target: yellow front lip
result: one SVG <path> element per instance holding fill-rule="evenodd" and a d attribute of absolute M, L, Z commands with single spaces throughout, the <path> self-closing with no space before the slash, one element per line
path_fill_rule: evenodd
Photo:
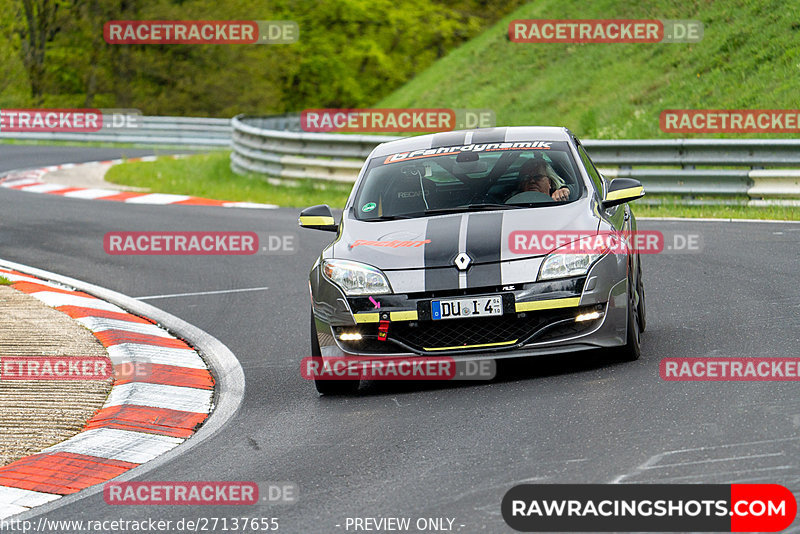
<path fill-rule="evenodd" d="M 533 311 L 571 307 L 577 307 L 580 301 L 580 297 L 571 297 L 569 298 L 553 299 L 525 302 L 519 302 L 515 304 L 515 312 L 521 312 Z"/>
<path fill-rule="evenodd" d="M 513 339 L 515 340 L 500 342 L 483 344 L 469 345 L 456 346 L 446 347 L 434 347 L 436 348 L 423 347 L 423 350 L 428 351 L 435 351 L 458 350 L 480 348 L 503 346 L 512 345 L 517 343 L 518 339 Z"/>

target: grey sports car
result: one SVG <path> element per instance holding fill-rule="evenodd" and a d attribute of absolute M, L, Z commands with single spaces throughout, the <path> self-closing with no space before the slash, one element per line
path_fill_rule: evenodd
<path fill-rule="evenodd" d="M 448 132 L 407 138 L 381 144 L 372 151 L 359 174 L 337 225 L 327 204 L 304 209 L 298 219 L 301 227 L 337 232 L 335 240 L 323 250 L 310 272 L 312 358 L 387 357 L 445 356 L 471 360 L 518 357 L 615 347 L 622 359 L 633 360 L 640 356 L 640 335 L 645 326 L 645 296 L 639 254 L 635 250 L 622 253 L 612 247 L 582 250 L 573 246 L 579 235 L 624 236 L 636 231 L 636 221 L 627 203 L 645 195 L 640 181 L 623 178 L 607 181 L 597 170 L 577 138 L 565 127 L 509 127 Z M 317 389 L 324 395 L 357 390 L 359 377 L 349 380 L 315 380 Z"/>

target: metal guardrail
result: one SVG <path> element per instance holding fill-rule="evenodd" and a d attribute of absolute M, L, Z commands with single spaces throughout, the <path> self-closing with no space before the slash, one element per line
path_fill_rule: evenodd
<path fill-rule="evenodd" d="M 673 140 L 586 140 L 582 141 L 593 160 L 607 177 L 631 177 L 642 181 L 648 192 L 658 194 L 701 195 L 747 195 L 753 198 L 800 198 L 800 140 L 790 139 L 677 139 Z M 241 115 L 233 118 L 231 166 L 236 173 L 256 173 L 275 178 L 310 178 L 353 182 L 363 164 L 363 160 L 377 144 L 399 138 L 390 136 L 326 134 L 301 132 L 299 115 L 256 117 Z M 739 169 L 696 169 L 695 166 L 743 167 Z M 795 170 L 763 169 L 766 167 L 799 167 Z"/>
<path fill-rule="evenodd" d="M 399 138 L 395 136 L 351 135 L 301 132 L 300 119 L 298 115 L 288 115 L 268 117 L 248 117 L 240 115 L 232 119 L 232 141 L 231 168 L 239 174 L 256 173 L 279 178 L 309 178 L 353 182 L 367 157 L 374 147 L 383 142 Z"/>
<path fill-rule="evenodd" d="M 105 128 L 97 132 L 86 133 L 64 132 L 0 132 L 0 139 L 34 140 L 55 141 L 128 143 L 144 145 L 174 145 L 204 147 L 226 147 L 230 145 L 231 135 L 231 121 L 227 119 L 182 117 L 136 116 L 136 127 Z"/>
<path fill-rule="evenodd" d="M 150 146 L 169 145 L 204 147 L 232 147 L 231 166 L 237 174 L 256 173 L 270 177 L 294 179 L 307 178 L 353 182 L 363 164 L 364 159 L 377 144 L 399 138 L 394 136 L 311 133 L 301 131 L 299 114 L 259 117 L 240 115 L 231 119 L 176 117 L 137 116 L 137 128 L 106 129 L 93 133 L 47 132 L 0 132 L 0 139 L 47 140 L 58 141 L 130 143 Z M 671 140 L 584 140 L 583 143 L 603 174 L 609 177 L 632 177 L 642 181 L 649 192 L 688 195 L 747 195 L 752 198 L 800 198 L 800 139 L 675 139 Z M 735 167 L 731 169 L 697 169 L 698 166 Z M 774 167 L 795 167 L 784 171 Z"/>

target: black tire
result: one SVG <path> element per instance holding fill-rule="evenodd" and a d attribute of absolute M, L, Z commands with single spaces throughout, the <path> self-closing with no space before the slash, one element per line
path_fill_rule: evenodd
<path fill-rule="evenodd" d="M 646 313 L 645 294 L 645 290 L 642 278 L 641 259 L 637 257 L 637 273 L 638 271 L 637 280 L 637 291 L 639 298 L 639 303 L 637 307 L 637 311 L 639 320 L 640 333 L 644 332 L 646 328 Z"/>
<path fill-rule="evenodd" d="M 635 307 L 633 283 L 629 280 L 628 287 L 627 337 L 627 342 L 622 349 L 621 354 L 623 361 L 634 361 L 639 359 L 641 355 L 641 331 L 639 323 L 639 314 Z"/>
<path fill-rule="evenodd" d="M 357 391 L 360 383 L 360 380 L 319 380 L 315 378 L 314 383 L 319 394 L 324 395 L 342 395 L 351 394 Z M 312 311 L 310 326 L 311 354 L 312 359 L 318 359 L 320 369 L 322 362 L 322 356 L 316 329 L 314 317 Z"/>

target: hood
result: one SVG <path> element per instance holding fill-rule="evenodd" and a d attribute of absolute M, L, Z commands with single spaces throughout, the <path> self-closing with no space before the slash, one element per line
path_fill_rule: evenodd
<path fill-rule="evenodd" d="M 514 231 L 569 231 L 596 232 L 601 221 L 592 209 L 589 197 L 568 204 L 560 206 L 464 213 L 381 222 L 365 222 L 354 219 L 345 214 L 342 237 L 332 246 L 332 257 L 362 262 L 386 271 L 446 267 L 453 267 L 453 260 L 463 251 L 470 257 L 471 266 L 544 256 L 540 253 L 532 254 L 518 253 L 511 250 L 509 238 Z"/>

